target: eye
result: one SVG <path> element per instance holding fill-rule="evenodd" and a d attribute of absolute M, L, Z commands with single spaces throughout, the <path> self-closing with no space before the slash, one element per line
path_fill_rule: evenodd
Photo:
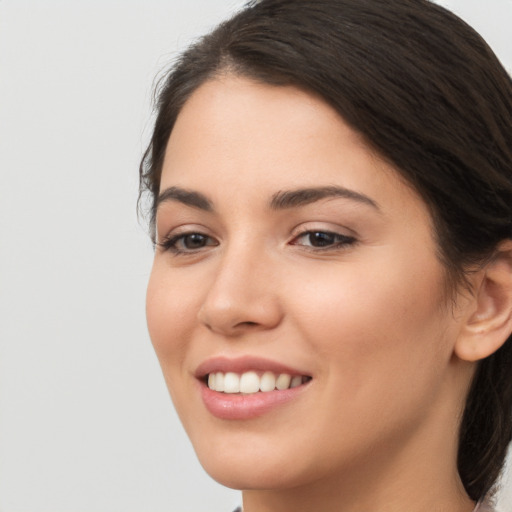
<path fill-rule="evenodd" d="M 217 241 L 211 237 L 202 233 L 196 232 L 191 232 L 187 233 L 183 233 L 168 237 L 158 244 L 165 250 L 178 254 L 194 253 L 206 247 L 219 245 Z"/>
<path fill-rule="evenodd" d="M 354 237 L 327 231 L 314 231 L 306 231 L 294 238 L 290 245 L 299 245 L 314 249 L 334 249 L 353 244 L 357 241 Z"/>

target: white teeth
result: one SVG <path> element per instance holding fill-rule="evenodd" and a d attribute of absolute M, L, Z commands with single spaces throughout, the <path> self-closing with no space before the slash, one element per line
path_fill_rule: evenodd
<path fill-rule="evenodd" d="M 210 373 L 208 376 L 208 387 L 214 391 L 232 394 L 240 393 L 245 394 L 251 394 L 259 392 L 266 392 L 289 389 L 299 386 L 309 378 L 298 375 L 293 376 L 285 373 L 277 375 L 269 371 L 264 372 L 261 376 L 255 371 L 249 371 L 241 374 L 230 372 L 225 373 L 221 372 Z"/>
<path fill-rule="evenodd" d="M 287 389 L 290 387 L 291 377 L 289 374 L 280 374 L 276 381 L 276 387 L 278 390 L 282 390 Z"/>
<path fill-rule="evenodd" d="M 292 388 L 300 386 L 302 383 L 302 377 L 300 376 L 294 376 L 291 380 L 290 388 Z"/>
<path fill-rule="evenodd" d="M 215 375 L 215 391 L 222 392 L 224 392 L 224 373 L 218 371 Z"/>
<path fill-rule="evenodd" d="M 240 377 L 235 373 L 229 372 L 225 374 L 224 381 L 224 393 L 236 393 L 240 392 Z"/>
<path fill-rule="evenodd" d="M 261 377 L 259 385 L 259 390 L 263 392 L 267 392 L 272 391 L 275 389 L 276 385 L 276 379 L 275 375 L 271 372 L 265 372 Z"/>
<path fill-rule="evenodd" d="M 245 394 L 258 392 L 260 387 L 260 380 L 258 374 L 255 372 L 251 371 L 242 374 L 240 378 L 240 392 Z"/>

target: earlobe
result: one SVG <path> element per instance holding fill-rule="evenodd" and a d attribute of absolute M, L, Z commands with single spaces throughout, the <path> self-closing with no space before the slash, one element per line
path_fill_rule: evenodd
<path fill-rule="evenodd" d="M 492 260 L 475 275 L 477 279 L 474 298 L 472 302 L 473 308 L 456 342 L 455 353 L 460 359 L 468 361 L 477 361 L 485 358 L 497 351 L 506 342 L 512 331 L 512 240 L 506 240 L 499 245 Z"/>

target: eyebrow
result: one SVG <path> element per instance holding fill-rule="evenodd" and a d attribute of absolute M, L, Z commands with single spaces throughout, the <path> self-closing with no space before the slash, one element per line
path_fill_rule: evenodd
<path fill-rule="evenodd" d="M 272 209 L 279 210 L 300 207 L 323 199 L 340 197 L 356 201 L 360 203 L 368 205 L 380 211 L 378 204 L 372 199 L 365 195 L 347 188 L 336 186 L 319 187 L 303 188 L 294 190 L 277 192 L 272 198 L 270 205 Z"/>
<path fill-rule="evenodd" d="M 273 195 L 270 204 L 270 208 L 274 210 L 282 210 L 300 207 L 324 199 L 340 197 L 356 201 L 360 203 L 368 205 L 380 211 L 380 209 L 377 203 L 372 199 L 365 195 L 347 188 L 336 186 L 326 186 L 324 187 L 315 187 L 301 188 L 294 190 L 280 191 Z M 156 210 L 162 203 L 175 201 L 202 210 L 210 212 L 214 211 L 213 204 L 206 196 L 201 193 L 173 186 L 164 190 L 158 197 L 156 203 Z"/>
<path fill-rule="evenodd" d="M 160 204 L 167 202 L 177 201 L 189 206 L 210 212 L 213 211 L 213 206 L 211 201 L 204 195 L 198 192 L 193 191 L 180 188 L 181 187 L 169 187 L 159 194 L 155 207 L 158 208 Z"/>

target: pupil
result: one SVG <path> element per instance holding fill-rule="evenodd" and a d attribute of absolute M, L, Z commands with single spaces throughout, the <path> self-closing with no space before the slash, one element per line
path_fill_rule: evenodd
<path fill-rule="evenodd" d="M 334 244 L 334 235 L 329 233 L 319 232 L 315 232 L 310 234 L 310 239 L 311 245 L 317 247 L 322 247 Z"/>
<path fill-rule="evenodd" d="M 205 238 L 203 235 L 199 234 L 191 234 L 186 237 L 184 241 L 185 242 L 185 246 L 189 249 L 195 249 L 203 247 L 205 243 Z"/>

